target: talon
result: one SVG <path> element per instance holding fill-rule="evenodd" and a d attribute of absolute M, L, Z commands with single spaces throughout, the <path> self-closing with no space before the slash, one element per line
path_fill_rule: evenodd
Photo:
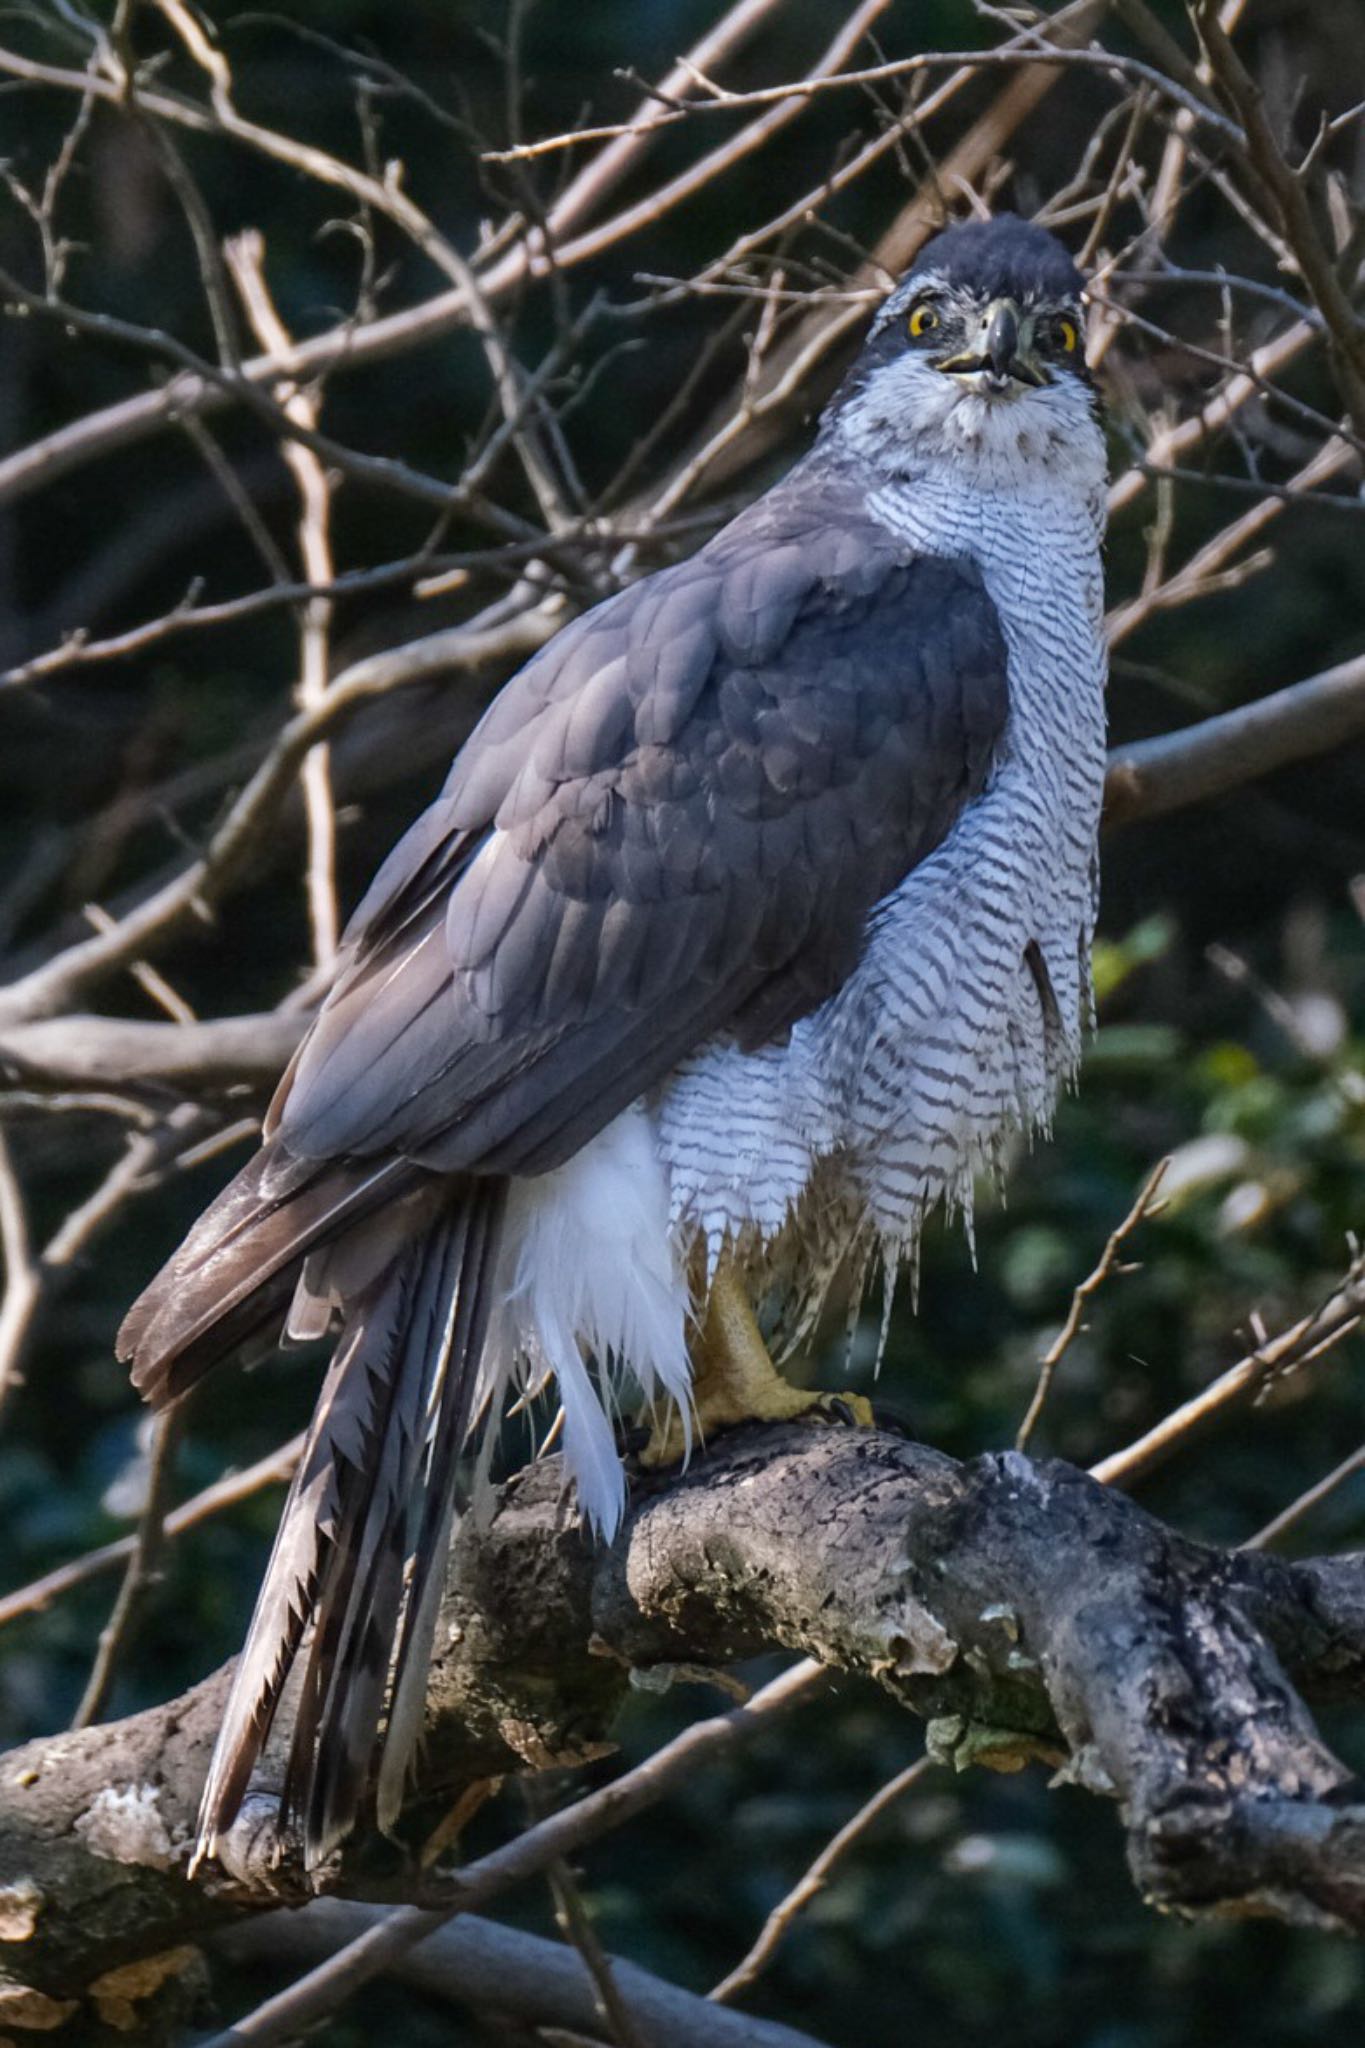
<path fill-rule="evenodd" d="M 819 1397 L 817 1405 L 821 1415 L 831 1421 L 846 1426 L 873 1427 L 875 1422 L 873 1407 L 867 1397 L 849 1391 L 827 1394 Z"/>
<path fill-rule="evenodd" d="M 774 1368 L 746 1294 L 731 1264 L 721 1267 L 712 1285 L 703 1326 L 694 1357 L 693 1412 L 696 1436 L 702 1443 L 727 1428 L 754 1421 L 780 1421 L 806 1418 L 849 1426 L 872 1426 L 874 1410 L 866 1397 L 852 1392 L 827 1393 L 793 1388 Z M 639 1461 L 648 1470 L 682 1462 L 687 1449 L 681 1416 L 675 1410 L 662 1424 L 656 1423 Z"/>

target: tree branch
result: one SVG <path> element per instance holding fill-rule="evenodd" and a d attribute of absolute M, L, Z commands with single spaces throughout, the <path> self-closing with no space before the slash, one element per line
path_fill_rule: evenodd
<path fill-rule="evenodd" d="M 1365 656 L 1361 656 L 1263 698 L 1188 728 L 1135 744 L 1111 753 L 1105 793 L 1105 822 L 1112 825 L 1155 816 L 1225 792 L 1292 762 L 1321 754 L 1365 736 Z"/>
<path fill-rule="evenodd" d="M 92 983 L 138 958 L 149 943 L 162 941 L 204 915 L 250 859 L 295 785 L 296 777 L 311 748 L 365 700 L 393 686 L 392 665 L 383 659 L 360 662 L 333 681 L 322 702 L 299 710 L 278 733 L 268 753 L 229 808 L 203 853 L 110 929 L 66 949 L 53 960 L 0 993 L 0 1021 L 14 1024 L 57 1014 Z M 503 606 L 418 646 L 439 642 L 441 668 L 475 670 L 492 663 L 531 654 L 550 637 L 556 618 L 553 605 L 531 606 L 506 614 Z M 424 671 L 403 665 L 404 680 Z"/>
<path fill-rule="evenodd" d="M 422 1779 L 409 1819 L 415 1842 L 470 1784 L 513 1771 L 567 1766 L 603 1754 L 632 1668 L 708 1667 L 782 1647 L 873 1679 L 928 1722 L 931 1750 L 958 1765 L 1048 1759 L 1084 1785 L 1122 1801 L 1131 1867 L 1144 1897 L 1180 1911 L 1253 1910 L 1365 1932 L 1365 1810 L 1352 1804 L 1353 1781 L 1319 1736 L 1295 1686 L 1365 1698 L 1365 1559 L 1297 1563 L 1195 1545 L 1072 1467 L 1006 1455 L 964 1464 L 882 1433 L 792 1426 L 734 1432 L 685 1475 L 638 1485 L 631 1519 L 611 1549 L 594 1550 L 563 1511 L 557 1460 L 534 1465 L 506 1489 L 491 1527 L 456 1538 L 431 1680 Z M 277 1862 L 273 1818 L 283 1759 L 278 1741 L 224 1850 L 225 1867 L 190 1885 L 184 1874 L 198 1794 L 231 1672 L 227 1666 L 177 1701 L 110 1726 L 41 1739 L 9 1755 L 0 1783 L 0 1954 L 13 1974 L 49 1994 L 76 1995 L 102 1967 L 197 1937 L 243 1910 L 306 1900 L 318 1887 L 289 1855 Z M 637 1811 L 658 1788 L 619 1780 L 456 1875 L 446 1904 L 473 1907 Z M 321 1876 L 326 1888 L 372 1897 L 441 1897 L 414 1859 L 371 1839 Z"/>
<path fill-rule="evenodd" d="M 310 1021 L 308 1013 L 271 1011 L 182 1024 L 74 1014 L 17 1025 L 0 1033 L 0 1086 L 50 1090 L 99 1086 L 164 1096 L 173 1091 L 199 1099 L 242 1087 L 265 1092 L 273 1088 Z"/>
<path fill-rule="evenodd" d="M 1237 115 L 1245 135 L 1245 154 L 1239 158 L 1258 184 L 1328 328 L 1339 387 L 1357 433 L 1365 436 L 1365 325 L 1354 308 L 1314 216 L 1305 164 L 1291 166 L 1283 155 L 1266 112 L 1261 89 L 1244 66 L 1220 20 L 1215 0 L 1197 0 L 1193 15 L 1220 94 Z"/>
<path fill-rule="evenodd" d="M 601 2028 L 592 1981 L 586 1966 L 571 1947 L 470 1915 L 428 1937 L 395 1965 L 394 1975 L 421 1992 L 529 2025 L 580 2029 L 593 2036 Z M 811 2037 L 775 2022 L 732 2011 L 664 1981 L 628 1961 L 612 1957 L 612 1975 L 647 2048 L 819 2048 Z M 383 1918 L 383 1909 L 348 1901 L 320 1900 L 300 1911 L 266 1915 L 226 1932 L 215 1945 L 235 1960 L 277 1962 L 294 1970 L 325 1960 Z"/>

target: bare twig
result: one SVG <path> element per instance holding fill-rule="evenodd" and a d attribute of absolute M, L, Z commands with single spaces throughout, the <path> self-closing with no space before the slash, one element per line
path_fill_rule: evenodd
<path fill-rule="evenodd" d="M 453 2001 L 476 2014 L 492 2014 L 530 2026 L 597 2032 L 596 1989 L 578 1953 L 566 1946 L 468 1914 L 425 1940 L 394 1965 L 393 1977 L 430 1997 Z M 649 1973 L 624 1958 L 611 1957 L 609 1968 L 645 2041 L 660 2048 L 821 2048 L 812 2037 L 776 2022 L 726 2010 Z M 223 1933 L 215 1945 L 235 1961 L 273 1961 L 292 1969 L 325 1959 L 384 1918 L 385 1908 L 340 1900 L 322 1900 L 302 1909 L 254 1919 Z"/>
<path fill-rule="evenodd" d="M 307 751 L 300 772 L 308 834 L 306 889 L 315 966 L 328 968 L 336 957 L 340 924 L 335 886 L 336 827 L 328 746 L 322 741 Z M 283 445 L 284 458 L 294 477 L 300 499 L 299 548 L 304 579 L 315 588 L 324 589 L 334 578 L 331 538 L 331 483 L 325 466 L 313 449 L 291 439 Z M 293 343 L 274 306 L 265 278 L 263 238 L 246 230 L 226 244 L 227 263 L 256 337 L 269 353 L 287 354 Z M 327 596 L 312 596 L 301 606 L 299 623 L 300 661 L 294 702 L 304 712 L 322 708 L 329 684 L 332 605 Z M 310 431 L 317 430 L 320 406 L 316 391 L 293 385 L 277 394 L 286 417 Z"/>
<path fill-rule="evenodd" d="M 349 369 L 405 351 L 469 323 L 473 310 L 465 283 L 466 267 L 443 238 L 400 191 L 235 114 L 222 56 L 201 33 L 195 55 L 214 80 L 215 106 L 212 112 L 168 93 L 140 88 L 141 105 L 151 114 L 209 134 L 223 127 L 234 139 L 354 197 L 392 220 L 457 280 L 450 289 L 398 313 L 338 326 L 281 356 L 269 355 L 245 361 L 231 384 L 207 374 L 207 366 L 188 367 L 161 389 L 87 415 L 0 462 L 0 503 L 50 482 L 74 467 L 130 443 L 176 418 L 221 405 L 245 383 L 300 382 L 324 369 Z M 544 264 L 544 250 L 552 247 L 555 270 L 565 270 L 632 236 L 710 181 L 684 177 L 654 195 L 648 205 L 630 205 L 599 228 L 572 238 L 571 233 L 629 169 L 645 138 L 639 121 L 591 161 L 570 184 L 534 236 L 526 234 L 478 276 L 482 301 L 491 306 Z M 0 70 L 22 80 L 118 101 L 128 86 L 124 79 L 93 79 L 0 48 Z M 746 8 L 728 33 L 723 22 L 713 31 L 723 50 L 739 40 L 752 17 Z M 714 176 L 732 159 L 715 154 L 710 172 Z M 758 140 L 766 140 L 774 128 L 765 115 Z M 177 28 L 189 18 L 181 8 Z"/>
<path fill-rule="evenodd" d="M 1331 335 L 1332 353 L 1342 396 L 1358 434 L 1365 438 L 1365 328 L 1338 273 L 1336 262 L 1314 218 L 1304 166 L 1293 167 L 1284 158 L 1265 111 L 1262 94 L 1230 41 L 1213 0 L 1196 0 L 1195 17 L 1219 91 L 1235 112 L 1245 137 L 1245 162 L 1262 189 Z"/>
<path fill-rule="evenodd" d="M 292 1476 L 304 1441 L 301 1433 L 249 1467 L 225 1475 L 164 1516 L 164 1536 L 169 1540 L 224 1512 L 267 1487 L 286 1484 Z M 25 1614 L 42 1611 L 57 1597 L 133 1558 L 139 1540 L 134 1533 L 90 1551 L 12 1593 L 0 1597 L 0 1628 Z"/>
<path fill-rule="evenodd" d="M 1265 1549 L 1274 1545 L 1352 1478 L 1365 1469 L 1365 1445 L 1362 1445 L 1282 1510 L 1240 1547 L 1249 1550 Z"/>
<path fill-rule="evenodd" d="M 55 647 L 0 673 L 0 690 L 23 687 L 65 673 L 146 653 L 180 633 L 209 630 L 317 599 L 335 600 L 341 597 L 380 591 L 418 579 L 445 566 L 491 566 L 523 560 L 531 550 L 527 544 L 511 544 L 507 549 L 481 550 L 476 554 L 454 556 L 427 550 L 362 570 L 344 571 L 325 585 L 287 581 L 216 602 L 201 602 L 202 582 L 196 578 L 182 599 L 152 620 L 94 641 L 83 627 L 66 633 Z"/>
<path fill-rule="evenodd" d="M 546 226 L 558 240 L 594 211 L 599 202 L 637 166 L 657 123 L 657 102 L 687 99 L 695 93 L 694 70 L 710 71 L 742 47 L 762 24 L 784 4 L 784 0 L 737 0 L 646 96 L 626 123 L 618 125 L 606 148 L 596 151 L 589 163 L 578 172 L 554 206 Z"/>
<path fill-rule="evenodd" d="M 803 111 L 812 95 L 826 85 L 855 79 L 859 74 L 843 69 L 851 54 L 892 0 L 860 0 L 802 81 L 759 94 L 727 96 L 726 106 L 755 105 L 765 109 L 756 119 L 640 201 L 612 217 L 598 229 L 584 231 L 568 242 L 552 241 L 556 264 L 579 263 L 600 253 L 616 241 L 658 221 L 663 215 L 707 187 L 736 163 L 761 148 Z M 696 111 L 707 104 L 704 92 L 709 82 L 690 66 L 700 96 L 687 104 Z"/>
<path fill-rule="evenodd" d="M 175 1409 L 154 1419 L 147 1463 L 146 1494 L 122 1583 L 108 1621 L 100 1636 L 96 1658 L 71 1725 L 76 1729 L 86 1728 L 100 1719 L 116 1676 L 119 1659 L 124 1654 L 145 1599 L 158 1578 L 166 1534 L 165 1522 L 168 1494 L 173 1481 L 175 1451 L 183 1424 L 183 1412 Z"/>
<path fill-rule="evenodd" d="M 0 1400 L 21 1381 L 22 1363 L 38 1314 L 56 1281 L 69 1278 L 78 1259 L 116 1218 L 133 1193 L 153 1183 L 157 1168 L 197 1147 L 208 1132 L 220 1135 L 218 1121 L 188 1104 L 177 1108 L 164 1122 L 131 1132 L 125 1149 L 84 1201 L 71 1208 L 36 1258 L 29 1247 L 21 1193 L 0 1131 L 0 1239 L 6 1258 L 6 1293 L 0 1313 Z"/>
<path fill-rule="evenodd" d="M 468 626 L 430 639 L 398 660 L 381 656 L 364 661 L 335 679 L 322 702 L 298 712 L 281 730 L 265 759 L 231 807 L 204 853 L 111 930 L 74 946 L 0 995 L 0 1027 L 59 1012 L 95 981 L 142 956 L 152 945 L 207 912 L 245 865 L 288 794 L 310 749 L 368 698 L 433 667 L 473 669 L 538 647 L 554 628 L 555 611 L 528 607 L 507 617 L 499 605 L 495 625 L 475 619 Z"/>
<path fill-rule="evenodd" d="M 708 1994 L 713 2001 L 726 2002 L 750 1987 L 765 1970 L 800 1912 L 826 1888 L 833 1870 L 887 1810 L 934 1768 L 934 1760 L 925 1755 L 889 1779 L 830 1839 L 799 1880 L 769 1914 L 755 1942 L 737 1964 Z"/>
<path fill-rule="evenodd" d="M 1046 1405 L 1058 1366 L 1084 1326 L 1083 1317 L 1087 1304 L 1113 1274 L 1135 1270 L 1119 1260 L 1124 1243 L 1143 1221 L 1160 1214 L 1164 1205 L 1158 1200 L 1160 1187 L 1170 1163 L 1168 1156 L 1157 1163 L 1148 1175 L 1128 1213 L 1111 1233 L 1093 1270 L 1074 1290 L 1065 1322 L 1040 1361 L 1037 1385 L 1014 1442 L 1018 1451 L 1026 1450 Z"/>
<path fill-rule="evenodd" d="M 1127 469 L 1110 488 L 1107 505 L 1111 519 L 1144 492 L 1152 472 L 1178 463 L 1203 442 L 1228 426 L 1238 412 L 1270 385 L 1273 379 L 1299 357 L 1314 339 L 1318 329 L 1309 321 L 1300 321 L 1250 355 L 1245 370 L 1230 376 L 1220 390 L 1194 415 L 1154 437 L 1147 450 L 1147 465 Z"/>
<path fill-rule="evenodd" d="M 881 293 L 910 264 L 945 213 L 944 194 L 974 187 L 1053 88 L 1061 74 L 1031 62 L 1009 81 L 948 152 L 934 174 L 914 191 L 833 306 L 819 302 L 770 351 L 756 389 L 745 376 L 707 419 L 662 489 L 662 501 L 672 503 L 682 477 L 692 486 L 704 473 L 714 491 L 771 449 L 798 406 L 808 407 L 830 380 L 830 361 L 863 321 L 863 307 L 850 294 L 870 285 Z M 1062 48 L 1083 40 L 1103 11 L 1103 0 L 1079 0 L 1079 4 L 1061 8 L 1048 24 L 1048 34 Z M 733 425 L 737 411 L 745 415 L 743 432 Z M 1004 45 L 1011 54 L 1023 54 L 1022 45 Z"/>
<path fill-rule="evenodd" d="M 1292 478 L 1288 487 L 1267 491 L 1252 508 L 1231 523 L 1202 547 L 1161 585 L 1114 609 L 1107 623 L 1111 648 L 1120 644 L 1153 614 L 1170 610 L 1226 586 L 1231 559 L 1282 515 L 1287 505 L 1307 500 L 1317 486 L 1356 461 L 1355 453 L 1343 439 L 1326 441 Z"/>
<path fill-rule="evenodd" d="M 1339 1289 L 1319 1307 L 1255 1349 L 1134 1442 L 1093 1465 L 1092 1476 L 1107 1484 L 1131 1485 L 1233 1403 L 1260 1395 L 1275 1381 L 1326 1354 L 1358 1328 L 1365 1313 L 1365 1259 L 1355 1258 Z"/>
<path fill-rule="evenodd" d="M 616 1980 L 613 1966 L 594 1929 L 580 1887 L 566 1859 L 557 1856 L 548 1866 L 546 1874 L 555 1906 L 556 1921 L 567 1941 L 578 1951 L 592 1979 L 600 2021 L 604 2023 L 615 2048 L 647 2048 Z"/>
<path fill-rule="evenodd" d="M 1145 87 L 1230 143 L 1239 144 L 1243 140 L 1237 124 L 1154 66 L 1101 48 L 1065 49 L 1034 35 L 1022 40 L 1023 47 L 1005 45 L 994 49 L 924 52 L 862 69 L 838 70 L 829 62 L 816 67 L 814 74 L 788 84 L 737 92 L 726 91 L 694 68 L 692 74 L 699 95 L 683 108 L 661 111 L 654 124 L 662 127 L 704 112 L 731 113 L 738 110 L 812 99 L 834 90 L 873 87 L 903 80 L 927 70 L 970 66 L 982 70 L 1007 69 L 1036 65 L 1093 70 Z M 578 132 L 572 131 L 512 150 L 486 153 L 489 161 L 509 161 L 567 148 L 579 140 Z M 626 130 L 606 127 L 591 132 L 596 139 L 609 139 Z"/>
<path fill-rule="evenodd" d="M 827 1679 L 821 1666 L 806 1659 L 757 1692 L 747 1704 L 692 1726 L 620 1778 L 553 1815 L 461 1871 L 454 1881 L 458 1894 L 455 1903 L 442 1909 L 401 1907 L 275 1997 L 205 2044 L 205 2048 L 236 2048 L 241 2043 L 282 2043 L 333 2011 L 371 1978 L 393 1967 L 410 1949 L 462 1912 L 476 1908 L 646 1810 L 697 1769 L 745 1741 L 778 1716 L 814 1696 Z"/>

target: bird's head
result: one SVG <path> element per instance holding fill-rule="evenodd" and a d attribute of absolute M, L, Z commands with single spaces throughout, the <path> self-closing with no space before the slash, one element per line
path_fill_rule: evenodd
<path fill-rule="evenodd" d="M 860 355 L 827 412 L 826 426 L 878 472 L 911 477 L 940 454 L 1010 473 L 1035 466 L 1103 468 L 1094 390 L 1086 367 L 1083 280 L 1070 255 L 1052 234 L 1011 214 L 952 227 L 933 239 L 879 311 Z"/>

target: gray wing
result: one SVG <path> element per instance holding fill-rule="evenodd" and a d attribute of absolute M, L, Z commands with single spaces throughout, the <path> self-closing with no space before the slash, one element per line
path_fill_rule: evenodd
<path fill-rule="evenodd" d="M 460 754 L 441 796 L 390 856 L 350 925 L 345 969 L 277 1097 L 272 1125 L 295 1160 L 397 1154 L 438 1170 L 537 1172 L 562 1161 L 705 1038 L 726 1029 L 750 1045 L 782 1031 L 839 987 L 858 958 L 870 909 L 940 842 L 987 776 L 1009 711 L 1005 642 L 979 573 L 968 561 L 914 555 L 864 513 L 851 490 L 835 494 L 792 478 L 689 559 L 622 592 L 570 626 L 504 688 Z"/>

